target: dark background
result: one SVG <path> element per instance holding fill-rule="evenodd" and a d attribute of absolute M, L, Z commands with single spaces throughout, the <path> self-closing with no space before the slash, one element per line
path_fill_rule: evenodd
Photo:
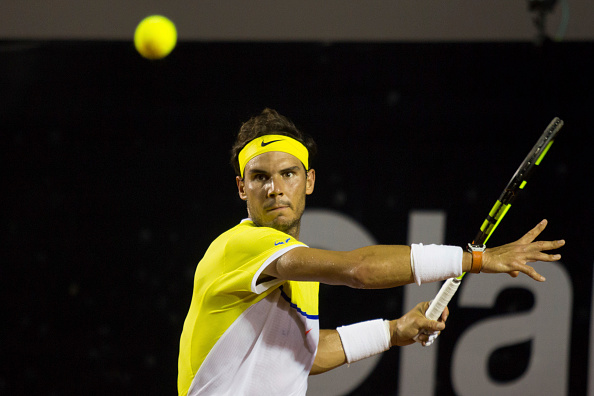
<path fill-rule="evenodd" d="M 0 288 L 2 316 L 0 362 L 0 390 L 1 394 L 175 394 L 178 340 L 191 297 L 194 267 L 213 238 L 245 217 L 244 203 L 237 198 L 233 171 L 228 164 L 228 152 L 241 123 L 268 106 L 286 115 L 319 142 L 319 156 L 312 162 L 317 172 L 316 191 L 307 205 L 341 211 L 367 228 L 379 243 L 405 243 L 408 213 L 412 209 L 444 209 L 449 217 L 445 243 L 463 245 L 471 239 L 510 177 L 554 115 L 562 118 L 566 125 L 547 157 L 490 241 L 492 246 L 515 240 L 544 217 L 551 221 L 542 238 L 566 238 L 562 262 L 570 274 L 574 289 L 570 394 L 583 394 L 586 388 L 593 254 L 589 243 L 593 213 L 590 196 L 592 131 L 590 117 L 594 104 L 594 44 L 588 42 L 488 43 L 180 43 L 171 55 L 160 62 L 141 59 L 130 42 L 72 41 L 0 41 L 0 160 L 3 189 Z M 401 290 L 365 292 L 376 299 L 347 314 L 331 311 L 328 300 L 343 298 L 344 288 L 322 288 L 321 325 L 326 327 L 373 317 L 400 315 Z M 372 384 L 377 394 L 395 394 L 396 377 L 381 374 L 398 366 L 398 352 L 385 356 L 359 395 Z M 520 344 L 509 370 L 492 374 L 503 381 L 520 376 L 527 346 Z M 438 393 L 452 393 L 447 371 L 441 370 Z M 467 311 L 457 328 L 479 317 Z M 439 358 L 449 359 L 446 342 Z M 456 337 L 456 327 L 444 337 Z"/>

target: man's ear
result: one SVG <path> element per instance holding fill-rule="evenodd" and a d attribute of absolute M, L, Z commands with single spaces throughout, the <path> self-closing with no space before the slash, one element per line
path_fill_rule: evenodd
<path fill-rule="evenodd" d="M 239 196 L 242 200 L 247 201 L 247 195 L 245 191 L 245 185 L 244 181 L 240 176 L 236 176 L 236 180 L 238 191 Z"/>
<path fill-rule="evenodd" d="M 315 169 L 311 168 L 308 172 L 307 170 L 306 190 L 306 194 L 308 195 L 312 194 L 314 190 L 315 180 Z"/>

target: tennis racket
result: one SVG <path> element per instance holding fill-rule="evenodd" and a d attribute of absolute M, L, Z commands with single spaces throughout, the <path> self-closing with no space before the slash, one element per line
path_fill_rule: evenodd
<path fill-rule="evenodd" d="M 563 125 L 563 121 L 556 116 L 547 127 L 511 179 L 507 185 L 484 221 L 474 239 L 473 244 L 482 245 L 486 243 L 510 208 L 520 191 L 524 189 L 529 178 L 548 152 L 556 137 Z M 446 280 L 426 311 L 426 318 L 433 320 L 438 320 L 447 305 L 457 290 L 465 273 L 459 277 Z M 437 337 L 438 333 L 434 333 L 430 337 L 429 341 L 425 345 L 430 346 Z"/>

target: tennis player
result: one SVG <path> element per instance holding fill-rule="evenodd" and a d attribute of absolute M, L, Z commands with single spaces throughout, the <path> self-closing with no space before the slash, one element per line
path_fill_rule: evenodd
<path fill-rule="evenodd" d="M 461 247 L 437 245 L 389 246 L 370 246 L 346 252 L 310 248 L 299 241 L 301 217 L 305 208 L 306 196 L 314 192 L 315 172 L 308 164 L 315 151 L 315 143 L 299 131 L 293 123 L 273 110 L 267 109 L 242 125 L 232 150 L 231 162 L 235 169 L 239 197 L 246 202 L 248 217 L 214 240 L 197 266 L 192 299 L 180 340 L 178 387 L 179 395 L 305 395 L 308 377 L 385 351 L 394 346 L 404 346 L 416 342 L 425 343 L 429 333 L 443 331 L 448 313 L 446 309 L 439 321 L 431 321 L 423 315 L 430 303 L 423 302 L 399 319 L 391 320 L 376 319 L 328 330 L 320 330 L 318 318 L 318 283 L 370 289 L 395 287 L 415 282 L 419 284 L 460 276 L 463 272 L 506 273 L 515 276 L 523 273 L 538 281 L 546 280 L 526 262 L 558 260 L 561 256 L 543 253 L 564 245 L 563 241 L 534 241 L 547 224 L 544 220 L 517 242 L 468 254 Z"/>

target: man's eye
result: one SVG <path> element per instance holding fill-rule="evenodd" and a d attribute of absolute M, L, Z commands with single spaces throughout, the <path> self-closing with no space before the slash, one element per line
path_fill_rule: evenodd
<path fill-rule="evenodd" d="M 261 181 L 265 181 L 266 179 L 266 175 L 262 174 L 259 174 L 255 175 L 255 180 Z"/>

